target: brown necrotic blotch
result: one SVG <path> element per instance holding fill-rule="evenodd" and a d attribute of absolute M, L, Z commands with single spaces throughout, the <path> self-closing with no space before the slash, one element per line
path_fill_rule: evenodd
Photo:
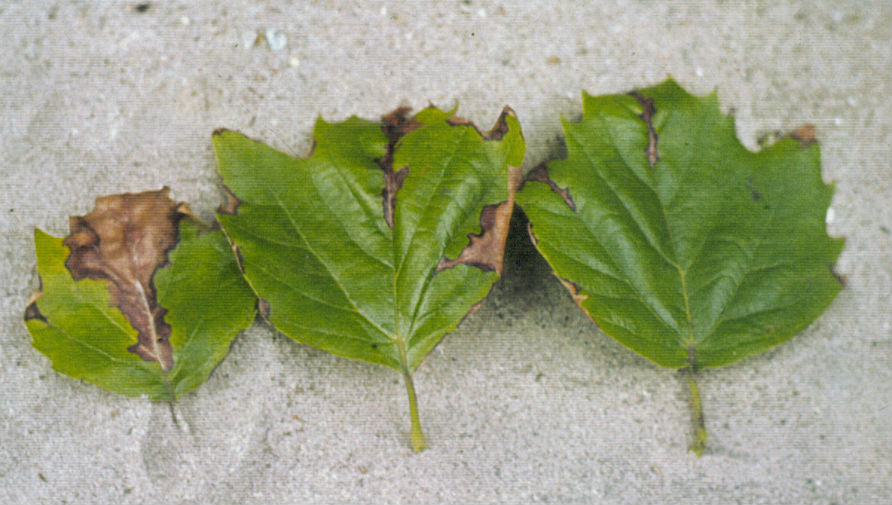
<path fill-rule="evenodd" d="M 382 117 L 382 130 L 389 140 L 386 155 L 378 161 L 385 178 L 385 186 L 383 190 L 382 199 L 383 212 L 385 220 L 390 228 L 393 229 L 393 217 L 396 201 L 395 197 L 408 174 L 408 167 L 394 172 L 393 163 L 393 156 L 398 142 L 403 136 L 416 129 L 420 128 L 422 124 L 407 115 L 411 109 L 407 107 L 400 107 Z"/>
<path fill-rule="evenodd" d="M 503 261 L 503 254 L 513 208 L 513 198 L 512 201 L 506 202 L 496 205 L 488 205 L 483 208 L 480 220 L 481 234 L 469 234 L 469 245 L 463 249 L 458 257 L 451 260 L 445 257 L 440 260 L 435 273 L 462 263 L 479 268 L 484 271 L 495 271 L 501 274 Z"/>
<path fill-rule="evenodd" d="M 526 180 L 531 180 L 548 184 L 552 191 L 560 195 L 569 208 L 575 212 L 577 208 L 568 188 L 562 188 L 554 181 L 549 177 L 549 169 L 547 164 L 542 163 L 534 169 L 526 176 Z"/>
<path fill-rule="evenodd" d="M 484 271 L 495 271 L 500 274 L 502 273 L 504 251 L 513 211 L 515 194 L 520 185 L 522 174 L 521 167 L 508 166 L 508 199 L 498 204 L 484 206 L 481 212 L 480 220 L 481 234 L 468 234 L 469 243 L 455 259 L 442 258 L 435 270 L 435 274 L 447 268 L 452 268 L 461 263 L 479 268 Z M 515 115 L 512 109 L 505 107 L 497 122 L 489 132 L 480 133 L 483 139 L 489 141 L 500 141 L 508 131 L 507 117 Z M 460 118 L 453 117 L 449 121 L 453 126 L 474 125 Z"/>
<path fill-rule="evenodd" d="M 642 107 L 642 113 L 639 117 L 644 121 L 647 127 L 648 140 L 648 144 L 645 150 L 648 162 L 652 169 L 660 158 L 658 147 L 658 136 L 653 125 L 653 118 L 656 112 L 653 98 L 644 97 L 641 93 L 636 91 L 630 94 L 639 102 Z"/>
<path fill-rule="evenodd" d="M 110 294 L 110 304 L 120 309 L 138 333 L 138 342 L 127 349 L 146 360 L 158 362 L 166 372 L 173 367 L 172 349 L 169 341 L 171 328 L 164 320 L 166 310 L 158 304 L 153 279 L 155 271 L 167 263 L 168 252 L 175 247 L 178 239 L 178 224 L 181 217 L 192 214 L 185 204 L 175 202 L 169 198 L 169 188 L 134 194 L 111 195 L 98 198 L 93 211 L 85 216 L 70 217 L 70 232 L 63 242 L 72 251 L 65 264 L 75 280 L 86 278 L 106 281 Z"/>

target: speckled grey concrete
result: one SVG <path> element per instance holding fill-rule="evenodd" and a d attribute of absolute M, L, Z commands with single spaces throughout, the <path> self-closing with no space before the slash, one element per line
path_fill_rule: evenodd
<path fill-rule="evenodd" d="M 892 9 L 887 1 L 804 2 L 510 1 L 372 2 L 329 0 L 306 2 L 155 2 L 144 12 L 120 2 L 4 1 L 0 4 L 0 268 L 3 293 L 0 314 L 0 503 L 609 503 L 880 504 L 892 501 L 892 197 Z M 66 233 L 67 215 L 87 212 L 98 195 L 168 186 L 207 220 L 222 199 L 213 163 L 209 133 L 216 127 L 236 128 L 295 154 L 305 153 L 317 114 L 336 121 L 352 114 L 373 118 L 399 105 L 459 104 L 461 114 L 488 128 L 505 103 L 517 110 L 529 142 L 526 169 L 561 152 L 559 118 L 579 116 L 581 89 L 598 94 L 658 83 L 669 74 L 698 95 L 717 89 L 724 109 L 735 111 L 740 139 L 753 148 L 759 135 L 814 122 L 822 145 L 824 178 L 836 184 L 829 229 L 848 240 L 837 267 L 849 284 L 824 315 L 800 336 L 768 353 L 701 376 L 709 433 L 709 451 L 699 460 L 686 450 L 691 430 L 685 386 L 678 374 L 656 367 L 603 335 L 579 310 L 521 235 L 513 235 L 505 276 L 490 298 L 428 357 L 415 378 L 431 449 L 415 456 L 408 448 L 407 406 L 399 376 L 388 369 L 341 359 L 296 344 L 258 323 L 241 336 L 208 382 L 176 407 L 190 430 L 174 428 L 165 406 L 127 399 L 57 374 L 31 345 L 21 315 L 36 280 L 31 234 L 35 226 L 57 235 Z M 255 40 L 270 27 L 272 43 Z"/>

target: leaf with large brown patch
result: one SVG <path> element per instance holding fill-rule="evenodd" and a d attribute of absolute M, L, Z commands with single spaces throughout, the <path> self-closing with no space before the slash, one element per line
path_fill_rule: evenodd
<path fill-rule="evenodd" d="M 200 385 L 228 351 L 230 342 L 254 317 L 254 297 L 239 271 L 223 232 L 210 230 L 194 218 L 186 205 L 169 199 L 167 188 L 157 191 L 99 197 L 91 214 L 70 218 L 70 234 L 62 240 L 35 230 L 35 239 L 41 287 L 26 308 L 25 321 L 34 338 L 33 345 L 51 359 L 55 370 L 129 396 L 146 395 L 153 400 L 172 400 Z"/>

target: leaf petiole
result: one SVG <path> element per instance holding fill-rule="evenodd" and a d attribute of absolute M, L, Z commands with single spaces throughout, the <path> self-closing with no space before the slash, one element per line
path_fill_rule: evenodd
<path fill-rule="evenodd" d="M 420 452 L 427 448 L 427 443 L 421 425 L 413 379 L 408 364 L 405 345 L 398 345 L 400 353 L 400 363 L 408 396 L 411 422 L 411 443 L 412 447 L 415 452 Z"/>
<path fill-rule="evenodd" d="M 169 393 L 169 397 L 167 401 L 172 421 L 175 426 L 179 427 L 179 423 L 176 415 L 175 408 L 176 398 L 175 389 L 173 383 L 169 379 L 166 372 L 163 378 L 163 380 L 167 387 Z"/>
<path fill-rule="evenodd" d="M 694 425 L 694 438 L 688 449 L 695 453 L 698 458 L 702 456 L 707 438 L 707 434 L 699 389 L 695 379 L 695 370 L 693 366 L 686 367 L 688 374 L 688 384 L 690 392 L 691 400 L 692 417 Z"/>

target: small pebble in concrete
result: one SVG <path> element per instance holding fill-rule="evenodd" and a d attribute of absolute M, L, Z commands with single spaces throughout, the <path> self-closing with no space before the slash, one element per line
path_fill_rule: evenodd
<path fill-rule="evenodd" d="M 272 28 L 267 28 L 265 32 L 265 37 L 269 46 L 271 50 L 276 51 L 280 51 L 284 49 L 287 45 L 287 38 L 285 34 L 279 30 Z"/>
<path fill-rule="evenodd" d="M 255 44 L 258 38 L 258 33 L 253 30 L 246 30 L 241 33 L 239 38 L 241 47 L 248 49 L 252 48 Z"/>

